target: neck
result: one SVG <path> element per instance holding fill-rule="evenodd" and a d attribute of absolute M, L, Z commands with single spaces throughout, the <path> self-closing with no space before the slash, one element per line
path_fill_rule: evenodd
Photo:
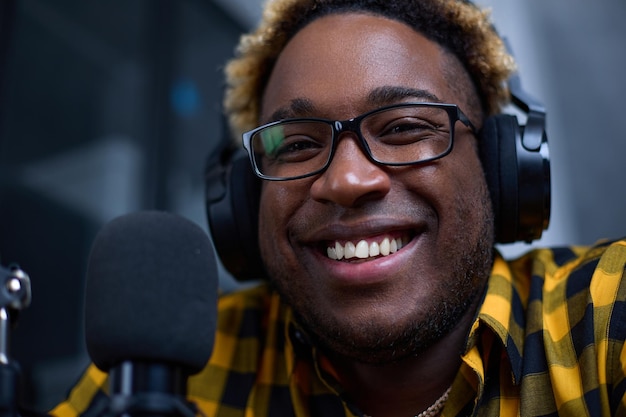
<path fill-rule="evenodd" d="M 458 372 L 461 362 L 460 356 L 473 315 L 469 314 L 452 332 L 418 355 L 408 357 L 399 361 L 383 365 L 374 365 L 338 358 L 329 358 L 348 397 L 369 416 L 402 417 L 415 416 L 433 404 L 452 384 Z"/>

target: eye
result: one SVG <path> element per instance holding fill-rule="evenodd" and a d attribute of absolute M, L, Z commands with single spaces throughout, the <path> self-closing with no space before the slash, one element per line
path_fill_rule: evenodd
<path fill-rule="evenodd" d="M 253 138 L 261 155 L 269 162 L 274 163 L 290 163 L 306 161 L 315 157 L 328 147 L 332 138 L 332 129 L 327 125 L 323 123 L 312 121 L 300 121 L 287 122 L 278 124 L 261 131 Z"/>
<path fill-rule="evenodd" d="M 319 153 L 320 150 L 324 148 L 323 144 L 310 137 L 302 135 L 291 135 L 293 136 L 286 137 L 271 155 L 272 159 L 281 162 L 298 162 L 310 159 Z"/>
<path fill-rule="evenodd" d="M 427 139 L 439 134 L 439 130 L 437 126 L 432 123 L 420 118 L 410 117 L 404 117 L 387 123 L 379 132 L 376 136 L 381 142 L 392 145 L 400 145 L 413 143 Z"/>
<path fill-rule="evenodd" d="M 422 119 L 409 117 L 405 117 L 405 118 L 394 121 L 390 123 L 388 130 L 390 134 L 407 132 L 408 131 L 413 131 L 434 130 L 436 129 L 432 124 Z"/>

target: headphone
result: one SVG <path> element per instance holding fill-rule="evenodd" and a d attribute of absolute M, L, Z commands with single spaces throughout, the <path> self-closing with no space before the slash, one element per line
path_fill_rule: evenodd
<path fill-rule="evenodd" d="M 522 90 L 518 75 L 514 73 L 508 81 L 512 104 L 526 115 L 525 124 L 520 125 L 516 115 L 503 113 L 491 116 L 486 119 L 478 137 L 480 156 L 492 201 L 497 243 L 508 243 L 539 239 L 549 223 L 551 198 L 549 153 L 545 127 L 546 115 L 544 107 Z M 253 172 L 247 153 L 232 143 L 224 122 L 225 129 L 222 141 L 217 150 L 208 159 L 205 172 L 206 198 L 206 211 L 210 231 L 220 260 L 228 272 L 239 281 L 244 281 L 262 278 L 265 273 L 258 246 L 258 217 L 261 180 Z"/>
<path fill-rule="evenodd" d="M 543 230 L 547 229 L 549 223 L 551 203 L 551 179 L 549 153 L 546 130 L 546 112 L 543 106 L 524 91 L 518 75 L 513 73 L 508 82 L 512 104 L 526 114 L 526 123 L 520 126 L 517 116 L 503 113 L 487 117 L 478 137 L 481 162 L 484 170 L 492 202 L 497 243 L 510 243 L 521 241 L 528 243 L 541 237 Z"/>

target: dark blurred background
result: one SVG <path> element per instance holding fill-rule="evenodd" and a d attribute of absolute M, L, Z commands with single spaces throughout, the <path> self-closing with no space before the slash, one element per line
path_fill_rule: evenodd
<path fill-rule="evenodd" d="M 32 278 L 33 304 L 21 316 L 11 343 L 12 353 L 24 369 L 23 401 L 40 411 L 59 402 L 87 364 L 82 331 L 82 296 L 85 266 L 92 239 L 103 224 L 118 215 L 141 209 L 164 209 L 182 214 L 205 228 L 202 170 L 206 159 L 224 134 L 220 114 L 223 63 L 232 55 L 240 33 L 258 21 L 261 0 L 0 0 L 0 264 L 18 263 Z M 591 243 L 599 238 L 626 235 L 626 195 L 622 181 L 626 152 L 620 103 L 626 92 L 623 72 L 626 67 L 626 3 L 622 0 L 587 2 L 583 0 L 521 0 L 501 2 L 483 0 L 478 3 L 492 4 L 496 26 L 511 39 L 526 88 L 548 106 L 553 170 L 553 215 L 550 229 L 538 244 Z M 501 248 L 510 256 L 528 248 L 524 244 Z M 232 287 L 233 282 L 222 273 L 223 287 Z"/>

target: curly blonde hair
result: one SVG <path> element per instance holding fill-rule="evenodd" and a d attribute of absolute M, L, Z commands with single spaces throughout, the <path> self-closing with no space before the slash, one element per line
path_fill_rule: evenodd
<path fill-rule="evenodd" d="M 508 100 L 509 95 L 505 82 L 515 67 L 513 59 L 507 52 L 502 40 L 493 28 L 488 11 L 482 10 L 467 0 L 267 0 L 262 20 L 255 32 L 242 36 L 237 51 L 237 56 L 228 63 L 225 69 L 226 83 L 224 106 L 234 138 L 240 138 L 243 132 L 256 127 L 259 117 L 261 99 L 270 74 L 279 55 L 289 40 L 305 25 L 319 17 L 334 13 L 361 12 L 379 15 L 405 23 L 455 56 L 465 68 L 478 93 L 482 112 L 488 115 L 497 113 Z"/>

